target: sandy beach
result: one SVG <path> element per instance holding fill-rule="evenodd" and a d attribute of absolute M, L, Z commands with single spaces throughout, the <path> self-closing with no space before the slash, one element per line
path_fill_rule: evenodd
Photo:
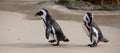
<path fill-rule="evenodd" d="M 90 43 L 89 39 L 85 33 L 84 32 L 81 25 L 82 25 L 82 23 L 81 21 L 83 16 L 86 11 L 82 11 L 78 10 L 79 11 L 74 11 L 74 13 L 71 13 L 72 11 L 66 13 L 63 11 L 60 10 L 62 9 L 51 8 L 52 7 L 46 4 L 45 5 L 41 4 L 39 7 L 38 3 L 36 6 L 36 2 L 7 2 L 3 1 L 1 2 L 0 3 L 0 53 L 75 53 L 73 52 L 78 53 L 120 53 L 119 48 L 120 50 L 120 41 L 119 43 L 120 38 L 119 34 L 120 34 L 120 18 L 119 12 L 111 12 L 107 11 L 109 12 L 109 14 L 104 15 L 100 14 L 101 13 L 105 13 L 101 11 L 98 13 L 98 12 L 94 12 L 92 13 L 97 13 L 95 16 L 96 23 L 98 23 L 104 35 L 110 41 L 107 43 L 99 43 L 97 47 L 93 48 L 88 47 L 88 46 L 86 45 Z M 48 9 L 50 13 L 53 17 L 60 25 L 64 33 L 70 40 L 70 42 L 64 43 L 66 42 L 61 42 L 60 46 L 52 46 L 45 37 L 44 30 L 45 32 L 44 24 L 43 26 L 43 22 L 40 18 L 42 17 L 35 17 L 34 15 L 40 8 L 44 8 Z M 79 12 L 84 12 L 79 15 L 78 16 Z M 110 13 L 113 14 L 111 16 Z M 114 13 L 116 15 L 113 15 Z M 9 0 L 5 0 L 7 1 Z M 53 5 L 52 3 L 51 5 Z M 55 12 L 57 13 L 54 13 Z"/>

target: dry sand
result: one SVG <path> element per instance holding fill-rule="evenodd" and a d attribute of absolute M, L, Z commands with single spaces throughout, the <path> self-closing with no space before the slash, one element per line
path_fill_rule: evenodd
<path fill-rule="evenodd" d="M 95 18 L 96 22 L 98 23 L 105 37 L 109 39 L 111 41 L 107 43 L 99 43 L 98 47 L 92 48 L 85 46 L 90 43 L 89 39 L 85 33 L 83 31 L 81 25 L 81 21 L 84 13 L 88 12 L 87 11 L 77 10 L 69 10 L 63 7 L 54 5 L 53 3 L 52 5 L 46 4 L 36 4 L 38 3 L 37 1 L 39 0 L 4 0 L 0 0 L 0 53 L 120 53 L 119 48 L 120 50 L 120 41 L 119 43 L 120 37 L 120 16 L 120 11 L 90 11 L 93 12 L 95 15 L 96 13 Z M 41 8 L 46 8 L 50 13 L 57 21 L 60 25 L 62 29 L 65 34 L 70 40 L 71 41 L 67 43 L 61 42 L 61 45 L 59 46 L 51 46 L 51 44 L 47 42 L 47 41 L 44 35 L 45 35 L 44 32 L 45 31 L 44 26 L 42 20 L 40 20 L 40 17 L 34 17 L 34 14 Z M 42 1 L 44 0 L 40 0 L 38 1 Z M 102 14 L 103 13 L 105 14 Z"/>
<path fill-rule="evenodd" d="M 89 43 L 90 43 L 89 39 L 85 33 L 83 31 L 81 27 L 81 22 L 72 21 L 68 21 L 58 20 L 57 21 L 61 26 L 65 34 L 70 40 L 71 41 L 67 43 L 61 42 L 61 45 L 59 46 L 51 46 L 51 44 L 47 42 L 47 41 L 44 36 L 44 32 L 45 30 L 43 24 L 41 20 L 29 20 L 25 19 L 26 15 L 16 12 L 10 12 L 4 11 L 0 11 L 0 53 L 74 53 L 72 52 L 79 53 L 119 53 L 120 51 L 119 52 L 120 46 L 120 41 L 119 43 L 120 38 L 119 33 L 120 35 L 120 29 L 111 27 L 109 26 L 100 26 L 105 37 L 106 37 L 111 41 L 108 43 L 99 43 L 98 47 L 92 48 L 91 48 L 87 46 L 85 46 Z"/>

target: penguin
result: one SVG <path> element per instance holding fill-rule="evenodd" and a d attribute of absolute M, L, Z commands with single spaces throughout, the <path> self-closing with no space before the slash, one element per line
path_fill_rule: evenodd
<path fill-rule="evenodd" d="M 90 39 L 91 42 L 92 43 L 87 45 L 91 47 L 96 47 L 97 46 L 99 42 L 105 42 L 105 43 L 109 41 L 109 40 L 104 37 L 102 33 L 100 28 L 99 27 L 94 21 L 93 18 L 94 20 L 93 15 L 93 14 L 89 12 L 87 12 L 84 17 L 83 20 L 83 25 L 82 23 L 83 29 L 87 34 Z"/>
<path fill-rule="evenodd" d="M 49 39 L 49 35 L 53 39 L 48 41 L 48 42 L 50 42 L 50 43 L 55 43 L 55 44 L 52 45 L 56 46 L 60 44 L 60 41 L 69 42 L 69 39 L 64 34 L 60 26 L 55 20 L 55 19 L 52 18 L 52 17 L 46 9 L 41 9 L 40 11 L 35 14 L 35 16 L 42 16 L 42 19 L 46 27 L 46 30 L 45 30 L 45 37 L 46 37 L 46 39 Z M 50 35 L 50 34 L 52 34 Z M 55 43 L 56 42 L 56 43 Z"/>

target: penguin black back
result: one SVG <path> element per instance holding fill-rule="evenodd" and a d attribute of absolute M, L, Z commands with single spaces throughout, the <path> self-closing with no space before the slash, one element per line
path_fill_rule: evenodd
<path fill-rule="evenodd" d="M 55 45 L 59 45 L 59 41 L 69 42 L 68 41 L 70 40 L 67 39 L 62 31 L 61 27 L 59 25 L 52 17 L 46 9 L 41 9 L 40 11 L 35 14 L 43 17 L 42 18 L 46 26 L 46 38 L 48 39 L 49 38 L 49 34 L 52 33 L 54 39 L 57 39 L 55 40 L 54 41 L 54 42 L 57 41 L 57 44 Z M 51 40 L 50 41 L 51 43 Z M 53 40 L 52 41 L 53 43 Z"/>
<path fill-rule="evenodd" d="M 83 25 L 84 25 L 84 30 L 87 31 L 87 34 L 90 37 L 90 40 L 91 40 L 92 44 L 89 44 L 88 46 L 93 47 L 97 46 L 97 45 L 99 42 L 108 42 L 108 40 L 106 38 L 104 38 L 102 33 L 99 27 L 98 27 L 98 25 L 94 22 L 92 13 L 89 12 L 85 14 L 83 21 L 84 24 Z M 85 29 L 85 28 L 87 28 Z M 86 30 L 86 29 L 88 29 Z"/>

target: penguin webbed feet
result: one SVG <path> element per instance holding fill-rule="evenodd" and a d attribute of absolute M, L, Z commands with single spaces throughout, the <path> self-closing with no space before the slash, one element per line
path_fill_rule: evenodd
<path fill-rule="evenodd" d="M 92 44 L 88 44 L 89 47 L 96 47 L 96 46 Z"/>
<path fill-rule="evenodd" d="M 88 44 L 89 47 L 96 47 L 97 45 L 97 43 L 92 43 L 94 44 Z"/>
<path fill-rule="evenodd" d="M 49 40 L 48 42 L 52 43 L 56 42 L 56 40 Z"/>
<path fill-rule="evenodd" d="M 59 40 L 56 44 L 53 44 L 53 46 L 59 46 L 60 42 L 59 44 Z"/>

